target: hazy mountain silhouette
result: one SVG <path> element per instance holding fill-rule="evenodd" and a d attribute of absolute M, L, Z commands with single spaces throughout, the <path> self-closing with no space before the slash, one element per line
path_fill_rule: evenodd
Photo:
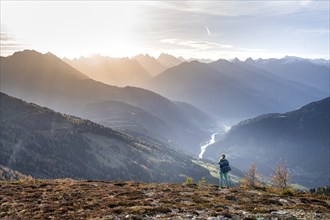
<path fill-rule="evenodd" d="M 330 127 L 329 114 L 330 97 L 308 104 L 297 110 L 282 114 L 267 114 L 241 122 L 232 128 L 223 138 L 223 139 L 208 147 L 204 156 L 205 157 L 216 159 L 220 153 L 226 153 L 231 160 L 232 164 L 242 169 L 246 169 L 250 164 L 255 163 L 259 171 L 266 175 L 269 175 L 273 166 L 281 160 L 283 162 L 287 161 L 293 181 L 309 187 L 316 187 L 330 184 L 330 169 L 329 165 L 330 157 L 329 125 Z"/>
<path fill-rule="evenodd" d="M 223 118 L 230 117 L 235 117 L 239 118 L 258 115 L 269 112 L 281 112 L 295 109 L 299 106 L 318 99 L 326 97 L 327 93 L 306 85 L 288 80 L 252 66 L 244 63 L 229 62 L 225 60 L 219 60 L 212 63 L 206 64 L 195 61 L 188 63 L 183 63 L 167 70 L 147 82 L 145 86 L 150 89 L 173 100 L 181 100 L 190 103 L 207 112 Z"/>
<path fill-rule="evenodd" d="M 161 63 L 164 67 L 169 68 L 176 66 L 182 63 L 183 61 L 180 59 L 171 55 L 167 54 L 161 53 L 157 59 L 157 61 Z"/>
<path fill-rule="evenodd" d="M 187 61 L 185 62 L 197 61 L 203 63 L 210 63 L 215 61 L 211 59 L 206 59 L 194 58 L 190 58 L 184 61 Z"/>
<path fill-rule="evenodd" d="M 294 81 L 308 85 L 321 90 L 329 94 L 329 84 L 330 78 L 329 61 L 323 60 L 315 60 L 305 59 L 297 57 L 290 57 L 288 56 L 281 59 L 264 59 L 252 60 L 251 58 L 246 60 L 245 63 L 249 64 L 272 73 L 278 76 Z"/>
<path fill-rule="evenodd" d="M 148 71 L 148 72 L 151 76 L 155 76 L 164 71 L 168 67 L 166 67 L 159 62 L 158 60 L 151 56 L 147 54 L 144 55 L 142 54 L 135 56 L 131 59 L 133 59 L 137 60 L 144 69 Z"/>
<path fill-rule="evenodd" d="M 0 112 L 1 116 L 0 149 L 0 164 L 36 178 L 63 178 L 88 179 L 121 180 L 131 180 L 149 182 L 183 182 L 187 176 L 199 179 L 205 177 L 212 181 L 217 181 L 212 178 L 207 170 L 193 163 L 192 158 L 166 146 L 148 144 L 108 128 L 101 126 L 90 121 L 67 115 L 63 115 L 42 107 L 19 100 L 1 93 L 1 105 Z"/>
<path fill-rule="evenodd" d="M 120 87 L 127 86 L 139 86 L 147 80 L 151 78 L 151 74 L 153 76 L 158 74 L 162 72 L 168 68 L 178 65 L 184 61 L 171 55 L 162 53 L 157 59 L 148 55 L 140 55 L 136 56 L 131 59 L 127 58 L 115 58 L 104 56 L 98 55 L 94 55 L 87 57 L 83 57 L 72 59 L 68 59 L 66 58 L 62 59 L 73 67 L 95 80 L 111 85 L 120 86 Z"/>
<path fill-rule="evenodd" d="M 144 129 L 148 129 L 154 136 L 178 145 L 183 148 L 195 154 L 199 152 L 199 143 L 207 138 L 211 131 L 211 127 L 204 129 L 212 124 L 212 120 L 205 121 L 205 118 L 191 120 L 190 116 L 175 103 L 153 92 L 143 89 L 131 87 L 120 88 L 104 84 L 90 79 L 55 56 L 50 54 L 44 55 L 35 51 L 24 51 L 5 58 L 1 58 L 1 91 L 19 98 L 42 105 L 63 113 L 67 113 L 92 120 L 97 119 L 98 123 L 107 124 L 110 119 L 120 119 L 123 126 L 131 123 L 132 113 L 139 111 L 145 120 L 135 119 L 135 124 L 131 128 L 132 133 L 142 128 L 140 133 L 144 133 Z M 107 103 L 112 105 L 107 109 L 115 111 L 103 112 L 104 105 L 98 103 Z M 165 129 L 159 129 L 165 124 L 170 128 L 168 132 L 164 133 L 157 133 Z M 117 109 L 122 109 L 127 107 L 132 106 L 124 111 L 117 111 Z M 151 127 L 153 121 L 157 126 Z M 105 121 L 99 121 L 100 117 Z M 86 110 L 87 106 L 91 111 Z M 96 108 L 100 105 L 100 109 Z M 128 130 L 128 126 L 124 129 Z"/>
<path fill-rule="evenodd" d="M 114 58 L 97 55 L 87 57 L 81 57 L 78 59 L 62 59 L 66 62 L 78 70 L 84 73 L 93 79 L 110 85 L 121 86 L 121 87 L 130 85 L 131 86 L 138 86 L 143 82 L 151 77 L 147 71 L 136 60 L 127 58 Z"/>
<path fill-rule="evenodd" d="M 196 154 L 200 151 L 199 143 L 207 137 L 207 132 L 210 128 L 215 127 L 214 119 L 198 109 L 186 103 L 175 103 L 178 109 L 174 111 L 184 113 L 178 118 L 157 117 L 153 114 L 145 111 L 141 108 L 117 101 L 109 101 L 107 102 L 94 103 L 86 106 L 83 110 L 85 117 L 105 126 L 113 128 L 136 137 L 140 137 L 149 142 L 153 142 L 156 140 L 175 146 L 179 144 L 186 147 L 187 150 Z"/>

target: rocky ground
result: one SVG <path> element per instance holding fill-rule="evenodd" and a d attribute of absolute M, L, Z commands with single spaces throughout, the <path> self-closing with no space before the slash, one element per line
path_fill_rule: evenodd
<path fill-rule="evenodd" d="M 203 184 L 199 186 L 195 184 L 186 185 L 180 184 L 157 184 L 130 182 L 77 181 L 66 179 L 64 180 L 38 180 L 7 182 L 0 182 L 0 219 L 120 219 L 238 219 L 330 219 L 330 197 L 303 193 L 297 193 L 293 196 L 281 196 L 266 189 L 253 190 L 238 188 L 223 189 L 220 191 L 216 185 Z"/>

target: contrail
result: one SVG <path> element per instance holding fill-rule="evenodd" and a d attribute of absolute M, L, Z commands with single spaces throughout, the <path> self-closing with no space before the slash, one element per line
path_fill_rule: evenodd
<path fill-rule="evenodd" d="M 205 26 L 209 36 L 212 34 L 210 32 L 207 25 Z"/>

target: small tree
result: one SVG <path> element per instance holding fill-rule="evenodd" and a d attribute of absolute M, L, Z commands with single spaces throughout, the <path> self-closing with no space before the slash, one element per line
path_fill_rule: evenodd
<path fill-rule="evenodd" d="M 189 177 L 186 177 L 186 179 L 184 183 L 183 184 L 185 185 L 189 185 L 194 184 L 193 178 Z"/>
<path fill-rule="evenodd" d="M 247 187 L 251 188 L 255 188 L 258 180 L 256 169 L 256 168 L 255 164 L 251 164 L 248 168 L 249 169 L 245 172 L 244 177 L 245 182 L 244 180 L 245 184 L 246 182 Z"/>
<path fill-rule="evenodd" d="M 199 188 L 202 188 L 204 184 L 205 185 L 206 184 L 206 180 L 204 176 L 203 178 L 199 180 L 197 184 Z"/>
<path fill-rule="evenodd" d="M 287 162 L 284 164 L 280 161 L 277 165 L 273 170 L 272 178 L 273 184 L 277 187 L 281 189 L 286 189 L 288 186 L 290 179 L 289 170 L 288 172 Z"/>

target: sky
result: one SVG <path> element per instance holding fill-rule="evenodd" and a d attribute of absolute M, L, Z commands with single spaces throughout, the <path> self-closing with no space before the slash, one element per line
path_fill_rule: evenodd
<path fill-rule="evenodd" d="M 1 56 L 7 56 L 16 51 L 27 49 L 33 49 L 43 53 L 50 52 L 60 57 L 72 58 L 94 54 L 98 54 L 116 57 L 131 57 L 138 54 L 149 54 L 156 57 L 161 53 L 166 53 L 187 58 L 204 58 L 216 60 L 220 58 L 229 59 L 236 57 L 240 59 L 253 58 L 280 58 L 287 55 L 309 58 L 322 58 L 329 59 L 329 0 L 309 1 L 273 1 L 269 0 L 249 1 L 115 1 L 16 1 L 1 1 Z"/>

